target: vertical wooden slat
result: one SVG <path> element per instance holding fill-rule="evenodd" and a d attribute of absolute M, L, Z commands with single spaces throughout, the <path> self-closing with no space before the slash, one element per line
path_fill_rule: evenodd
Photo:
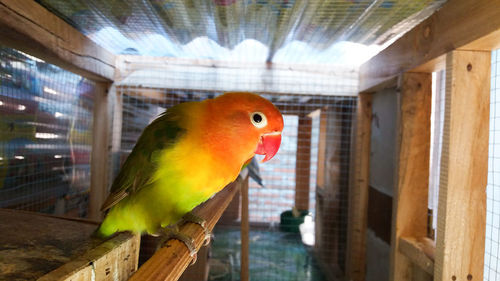
<path fill-rule="evenodd" d="M 479 281 L 483 280 L 483 276 L 486 211 L 486 194 L 488 159 L 489 125 L 490 69 L 491 52 L 467 51 L 453 51 L 447 54 L 446 63 L 446 90 L 445 113 L 441 167 L 437 235 L 437 242 L 435 268 L 435 280 L 474 280 Z"/>
<path fill-rule="evenodd" d="M 297 153 L 296 156 L 296 178 L 295 201 L 295 207 L 299 210 L 308 210 L 309 208 L 310 173 L 311 140 L 312 118 L 301 114 L 298 119 Z"/>
<path fill-rule="evenodd" d="M 317 170 L 316 183 L 317 187 L 321 188 L 325 187 L 325 157 L 326 149 L 327 127 L 327 107 L 320 109 L 320 121 L 319 130 L 318 147 L 318 151 Z"/>
<path fill-rule="evenodd" d="M 372 95 L 368 93 L 363 93 L 359 95 L 357 108 L 356 121 L 356 130 L 355 134 L 352 167 L 352 177 L 351 186 L 349 192 L 349 203 L 348 238 L 346 266 L 346 274 L 347 280 L 358 281 L 365 280 L 366 264 L 366 236 L 367 218 L 368 196 L 369 172 L 370 144 L 371 129 L 372 109 Z"/>
<path fill-rule="evenodd" d="M 249 177 L 247 176 L 243 181 L 241 185 L 241 203 L 242 201 L 241 210 L 241 270 L 240 281 L 249 281 L 249 198 L 248 194 L 249 190 Z"/>
<path fill-rule="evenodd" d="M 93 137 L 91 159 L 91 182 L 89 200 L 89 219 L 98 220 L 102 219 L 102 213 L 100 210 L 102 204 L 106 198 L 108 181 L 108 155 L 109 124 L 108 111 L 108 93 L 109 83 L 96 83 L 96 92 L 94 98 L 93 131 Z"/>
<path fill-rule="evenodd" d="M 111 166 L 114 169 L 110 171 L 109 179 L 108 179 L 110 186 L 119 171 L 121 160 L 121 150 L 123 114 L 123 97 L 121 89 L 117 89 L 113 84 L 110 89 L 110 100 L 114 100 L 112 107 L 113 114 L 112 118 L 111 139 L 111 154 L 112 160 Z"/>
<path fill-rule="evenodd" d="M 399 103 L 398 129 L 397 142 L 399 146 L 396 174 L 397 185 L 394 191 L 392 222 L 391 255 L 391 281 L 412 281 L 418 275 L 417 268 L 412 266 L 412 262 L 399 251 L 399 237 L 425 237 L 427 232 L 428 189 L 429 173 L 430 141 L 430 125 L 432 90 L 432 73 L 405 73 L 402 77 L 402 82 Z"/>

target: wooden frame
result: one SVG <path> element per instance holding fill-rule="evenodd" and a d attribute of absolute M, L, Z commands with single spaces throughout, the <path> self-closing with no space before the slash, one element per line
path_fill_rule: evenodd
<path fill-rule="evenodd" d="M 364 280 L 365 272 L 366 235 L 367 219 L 369 172 L 370 141 L 371 133 L 372 105 L 372 95 L 369 93 L 364 93 L 359 95 L 357 112 L 356 117 L 356 133 L 352 135 L 355 138 L 353 142 L 353 155 L 351 173 L 351 188 L 349 194 L 348 242 L 347 248 L 346 269 L 346 279 L 356 281 Z"/>
<path fill-rule="evenodd" d="M 484 188 L 486 184 L 489 107 L 489 52 L 500 46 L 500 0 L 449 0 L 441 9 L 361 67 L 355 146 L 349 207 L 348 254 L 346 268 L 346 274 L 349 280 L 364 280 L 365 268 L 365 241 L 370 147 L 371 93 L 395 83 L 401 74 L 403 78 L 402 108 L 417 101 L 419 106 L 415 112 L 403 112 L 402 121 L 417 126 L 424 118 L 412 119 L 416 113 L 427 114 L 426 101 L 417 99 L 421 92 L 410 85 L 405 91 L 405 78 L 421 80 L 422 85 L 427 85 L 428 72 L 447 67 L 447 110 L 445 124 L 446 137 L 444 141 L 437 246 L 435 250 L 434 280 L 482 280 L 484 248 L 485 202 Z M 109 113 L 107 104 L 109 83 L 115 80 L 115 56 L 98 45 L 32 0 L 0 0 L 0 43 L 29 53 L 94 81 L 98 82 L 97 104 L 94 114 L 95 120 L 92 159 L 91 217 L 98 218 L 97 209 L 106 192 L 103 188 L 107 185 L 106 166 L 109 149 Z M 423 186 L 414 191 L 407 186 L 409 179 L 417 177 L 413 172 L 422 172 L 421 177 L 425 177 L 425 157 L 417 152 L 426 149 L 425 132 L 422 136 L 409 133 L 408 139 L 406 133 L 410 129 L 403 126 L 398 170 L 399 178 L 394 211 L 393 236 L 393 280 L 404 281 L 398 274 L 406 272 L 417 265 L 429 273 L 432 259 L 426 260 L 423 256 L 429 256 L 416 240 L 423 235 L 422 224 L 423 204 L 410 201 L 416 209 L 409 210 L 406 204 L 412 196 L 423 197 Z M 158 256 L 164 258 L 175 248 L 182 257 L 170 265 L 179 270 L 186 267 L 189 260 L 182 244 L 173 242 L 171 249 L 160 250 Z M 206 205 L 219 204 L 218 209 L 209 221 L 213 222 L 234 190 L 230 190 Z M 197 226 L 187 224 L 184 229 L 189 233 L 196 233 L 198 245 L 202 235 Z M 150 270 L 160 262 L 158 257 L 138 275 L 138 279 L 145 274 L 157 274 Z M 407 155 L 418 156 L 415 167 L 409 166 Z M 199 67 L 212 67 L 202 62 Z M 308 73 L 313 72 L 309 69 L 301 70 Z M 413 145 L 413 141 L 417 141 L 420 145 Z M 114 118 L 122 118 L 119 113 Z"/>
<path fill-rule="evenodd" d="M 111 53 L 98 45 L 61 19 L 44 8 L 34 1 L 26 0 L 0 0 L 0 43 L 31 54 L 56 65 L 95 81 L 110 82 L 114 80 L 115 62 L 115 56 Z"/>
<path fill-rule="evenodd" d="M 398 80 L 403 84 L 401 105 L 402 115 L 400 147 L 398 169 L 399 179 L 394 201 L 392 233 L 391 266 L 391 280 L 482 280 L 483 269 L 486 196 L 485 191 L 487 175 L 490 69 L 490 52 L 500 46 L 500 1 L 472 0 L 450 0 L 438 11 L 362 66 L 360 70 L 360 97 L 392 84 Z M 428 81 L 431 72 L 446 68 L 447 92 L 439 202 L 437 238 L 436 246 L 424 239 L 427 209 L 422 202 L 427 200 L 425 192 L 428 175 L 428 155 L 418 155 L 418 151 L 426 150 L 429 142 L 427 129 L 419 122 L 427 123 L 428 118 L 421 115 L 418 120 L 410 116 L 421 114 L 429 115 L 430 109 L 430 99 L 422 100 L 422 96 L 429 95 Z M 348 259 L 348 280 L 364 280 L 365 276 L 352 277 L 354 268 L 364 268 L 364 258 L 360 260 Z M 405 87 L 405 77 L 420 80 L 425 78 L 426 93 L 412 87 Z M 368 160 L 369 154 L 357 151 L 355 158 L 364 155 L 365 160 L 354 159 L 358 164 Z M 351 191 L 354 195 L 359 192 L 359 184 L 355 176 Z M 416 102 L 420 105 L 412 111 L 405 113 L 405 106 Z M 366 207 L 351 205 L 349 212 L 354 213 Z M 410 183 L 420 185 L 417 189 L 408 188 Z M 419 127 L 423 134 L 410 134 Z M 357 135 L 366 130 L 358 126 Z M 364 107 L 361 101 L 358 106 L 358 111 Z M 349 221 L 360 225 L 365 222 Z M 355 243 L 356 239 L 351 239 L 350 246 Z M 358 173 L 361 168 L 354 166 Z M 355 199 L 359 203 L 365 199 Z M 417 182 L 408 179 L 418 178 Z M 408 156 L 412 156 L 410 163 Z"/>
<path fill-rule="evenodd" d="M 400 251 L 400 242 L 402 237 L 413 237 L 422 238 L 427 236 L 427 220 L 430 144 L 432 85 L 432 75 L 428 73 L 404 73 L 402 79 L 399 101 L 399 108 L 397 142 L 398 146 L 397 151 L 396 184 L 394 191 L 392 222 L 391 253 L 391 261 L 390 280 L 397 281 L 413 280 L 419 269 L 413 267 L 413 262 Z"/>
<path fill-rule="evenodd" d="M 360 93 L 368 89 L 408 71 L 431 72 L 443 68 L 446 54 L 454 49 L 490 51 L 500 47 L 500 0 L 449 0 L 434 14 L 414 28 L 369 61 L 360 67 Z"/>
<path fill-rule="evenodd" d="M 436 251 L 435 280 L 483 280 L 486 215 L 486 192 L 488 164 L 490 90 L 490 71 L 491 53 L 480 51 L 454 51 L 447 54 L 446 65 L 446 107 L 444 126 L 438 213 L 437 246 Z"/>

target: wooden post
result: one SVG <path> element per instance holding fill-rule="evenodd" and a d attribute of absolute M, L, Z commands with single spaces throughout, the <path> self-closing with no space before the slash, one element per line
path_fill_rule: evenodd
<path fill-rule="evenodd" d="M 360 93 L 358 100 L 356 119 L 356 132 L 354 135 L 354 145 L 352 167 L 352 179 L 349 194 L 348 243 L 347 247 L 346 270 L 346 274 L 347 280 L 358 281 L 365 280 L 366 252 L 366 237 L 369 175 L 370 142 L 371 132 L 372 106 L 372 95 L 368 93 Z"/>
<path fill-rule="evenodd" d="M 242 201 L 241 210 L 241 270 L 240 281 L 249 281 L 249 198 L 248 194 L 249 190 L 249 178 L 248 176 L 241 182 L 241 203 Z"/>
<path fill-rule="evenodd" d="M 96 83 L 96 92 L 94 96 L 93 137 L 91 159 L 91 182 L 89 200 L 89 218 L 95 220 L 102 220 L 102 213 L 100 210 L 102 204 L 106 198 L 107 194 L 109 163 L 108 139 L 109 139 L 108 93 L 109 83 Z"/>
<path fill-rule="evenodd" d="M 486 193 L 488 162 L 490 91 L 490 75 L 491 53 L 479 51 L 451 51 L 446 58 L 446 90 L 445 113 L 441 167 L 435 268 L 434 272 L 435 280 L 466 280 L 479 281 L 483 280 L 486 213 Z"/>
<path fill-rule="evenodd" d="M 310 179 L 310 167 L 311 145 L 311 139 L 312 119 L 305 115 L 301 114 L 298 117 L 297 155 L 296 153 L 296 177 L 295 200 L 295 207 L 299 210 L 309 210 L 309 201 Z"/>
<path fill-rule="evenodd" d="M 401 93 L 399 98 L 398 139 L 398 156 L 396 171 L 396 179 L 397 185 L 394 191 L 392 222 L 391 255 L 391 270 L 390 281 L 412 281 L 417 275 L 412 265 L 412 261 L 400 252 L 400 237 L 426 237 L 427 229 L 428 195 L 430 145 L 430 125 L 432 90 L 432 73 L 404 73 L 402 77 Z"/>
<path fill-rule="evenodd" d="M 327 119 L 328 115 L 327 111 L 327 107 L 320 109 L 320 114 L 319 116 L 320 120 L 319 131 L 318 146 L 318 150 L 317 169 L 316 184 L 318 188 L 325 188 L 325 164 L 326 166 L 325 159 L 326 149 L 327 127 Z"/>
<path fill-rule="evenodd" d="M 111 185 L 119 170 L 121 161 L 121 148 L 123 121 L 123 95 L 121 89 L 117 89 L 117 87 L 113 84 L 110 89 L 110 99 L 113 99 L 112 110 L 113 114 L 111 124 L 112 124 L 111 133 L 111 153 L 110 157 L 111 165 L 112 169 L 109 174 L 108 179 L 109 185 Z"/>

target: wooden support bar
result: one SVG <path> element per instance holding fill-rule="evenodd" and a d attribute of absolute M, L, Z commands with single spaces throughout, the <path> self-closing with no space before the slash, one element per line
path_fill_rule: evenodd
<path fill-rule="evenodd" d="M 445 114 L 442 151 L 438 216 L 436 258 L 434 274 L 437 281 L 446 280 L 468 280 L 483 281 L 486 214 L 486 194 L 488 163 L 490 93 L 490 75 L 491 53 L 479 51 L 453 51 L 446 55 L 446 89 Z M 499 12 L 497 2 L 494 8 Z"/>
<path fill-rule="evenodd" d="M 413 265 L 417 265 L 421 269 L 430 275 L 434 275 L 434 260 L 429 256 L 430 254 L 426 252 L 426 248 L 423 247 L 422 243 L 417 241 L 417 239 L 408 237 L 402 237 L 398 239 L 398 247 L 400 254 L 404 255 Z M 415 273 L 412 272 L 411 278 L 404 277 L 408 280 L 415 280 Z"/>
<path fill-rule="evenodd" d="M 397 135 L 399 147 L 396 171 L 397 185 L 394 190 L 392 222 L 391 257 L 391 281 L 410 281 L 414 280 L 412 269 L 412 261 L 399 251 L 399 242 L 401 237 L 425 237 L 427 232 L 428 192 L 429 172 L 431 113 L 432 87 L 432 75 L 428 73 L 404 73 L 402 79 L 401 91 L 399 102 L 398 131 Z"/>
<path fill-rule="evenodd" d="M 129 280 L 134 281 L 161 280 L 177 280 L 181 275 L 190 263 L 192 259 L 186 246 L 180 241 L 174 239 L 169 241 L 166 245 L 157 252 L 144 264 L 140 268 Z M 239 187 L 239 182 L 229 185 L 209 200 L 195 209 L 194 213 L 206 220 L 206 227 L 211 231 L 228 205 L 231 201 Z M 192 223 L 186 223 L 179 228 L 180 232 L 193 238 L 197 251 L 202 245 L 205 238 L 205 234 L 203 230 L 199 225 Z"/>
<path fill-rule="evenodd" d="M 109 87 L 108 83 L 101 82 L 96 84 L 96 91 L 94 97 L 93 133 L 93 137 L 91 157 L 91 182 L 89 200 L 89 218 L 96 220 L 102 220 L 103 214 L 100 209 L 107 196 L 109 165 L 109 130 L 108 91 Z"/>
<path fill-rule="evenodd" d="M 250 232 L 249 223 L 249 177 L 247 176 L 243 182 L 241 186 L 241 266 L 240 281 L 250 281 L 249 272 L 249 230 Z"/>
<path fill-rule="evenodd" d="M 349 208 L 346 268 L 346 274 L 347 280 L 358 281 L 365 280 L 366 262 L 366 238 L 369 179 L 370 142 L 371 134 L 372 104 L 372 94 L 359 94 L 357 109 L 356 120 L 356 130 L 354 136 L 354 142 L 353 159 L 351 169 L 352 173 L 352 179 L 349 194 Z"/>
<path fill-rule="evenodd" d="M 297 150 L 296 159 L 296 169 L 295 206 L 298 210 L 309 210 L 310 173 L 311 144 L 312 119 L 305 115 L 302 114 L 298 116 Z"/>
<path fill-rule="evenodd" d="M 38 57 L 50 63 L 57 65 L 70 71 L 96 81 L 110 82 L 114 79 L 115 56 L 89 39 L 81 33 L 34 1 L 28 0 L 0 0 L 0 43 Z"/>
<path fill-rule="evenodd" d="M 318 188 L 325 188 L 325 166 L 326 164 L 325 159 L 326 149 L 327 127 L 328 117 L 327 108 L 321 108 L 320 111 L 320 117 L 319 115 L 320 121 L 319 129 L 318 148 L 317 173 L 316 182 Z"/>
<path fill-rule="evenodd" d="M 360 67 L 360 92 L 388 79 L 432 61 L 432 63 L 426 67 L 429 72 L 437 70 L 429 67 L 438 67 L 442 65 L 439 58 L 443 58 L 446 53 L 455 49 L 476 50 L 490 51 L 500 47 L 500 0 L 449 0 L 437 12 L 414 28 L 369 61 Z"/>

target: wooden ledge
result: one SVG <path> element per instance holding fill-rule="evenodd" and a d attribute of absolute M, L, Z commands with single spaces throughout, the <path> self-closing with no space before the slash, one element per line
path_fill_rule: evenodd
<path fill-rule="evenodd" d="M 178 279 L 191 262 L 192 258 L 189 254 L 187 247 L 180 241 L 173 239 L 167 242 L 166 246 L 162 248 L 157 252 L 143 265 L 139 269 L 129 280 L 132 281 L 161 280 L 178 280 Z M 239 179 L 226 187 L 212 198 L 203 204 L 194 209 L 194 213 L 206 220 L 207 227 L 211 232 L 218 220 L 229 204 L 236 193 L 240 185 L 240 177 Z M 180 232 L 189 236 L 194 239 L 197 252 L 204 242 L 205 234 L 203 230 L 199 225 L 192 223 L 186 223 L 179 228 Z"/>
<path fill-rule="evenodd" d="M 417 239 L 412 237 L 400 237 L 399 240 L 399 251 L 403 254 L 415 264 L 428 273 L 432 275 L 434 274 L 434 260 L 435 244 L 431 239 L 427 238 L 421 238 Z"/>

